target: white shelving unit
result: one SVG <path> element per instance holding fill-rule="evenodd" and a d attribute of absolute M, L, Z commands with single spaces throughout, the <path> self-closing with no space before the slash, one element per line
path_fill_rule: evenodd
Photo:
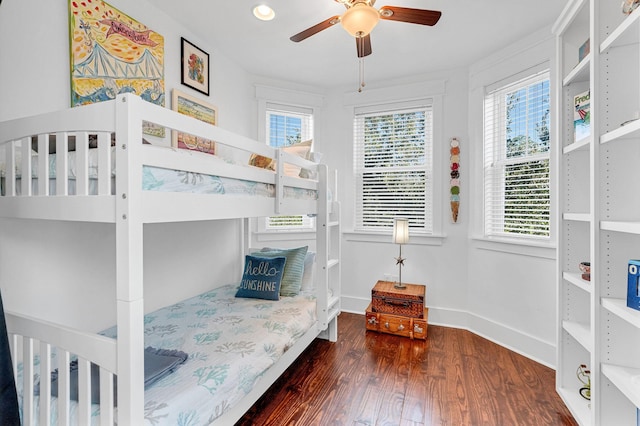
<path fill-rule="evenodd" d="M 556 140 L 559 144 L 559 177 L 560 191 L 558 275 L 558 293 L 557 390 L 580 425 L 637 425 L 640 402 L 640 312 L 626 307 L 627 267 L 629 259 L 640 259 L 640 197 L 633 196 L 635 183 L 640 182 L 640 58 L 640 7 L 628 16 L 623 14 L 619 3 L 601 0 L 570 0 L 553 28 L 557 48 L 555 73 L 556 89 Z M 590 90 L 591 136 L 579 141 L 574 140 L 573 117 L 573 97 Z M 575 375 L 579 364 L 586 364 L 591 372 L 591 401 L 584 400 L 578 392 L 582 384 Z M 582 261 L 591 261 L 591 277 L 589 281 L 582 279 L 578 266 Z M 578 48 L 590 39 L 591 52 L 579 62 Z"/>

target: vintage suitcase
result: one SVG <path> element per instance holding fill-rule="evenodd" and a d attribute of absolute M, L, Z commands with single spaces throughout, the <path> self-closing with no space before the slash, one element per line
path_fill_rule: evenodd
<path fill-rule="evenodd" d="M 378 281 L 372 290 L 372 312 L 386 313 L 417 318 L 422 318 L 424 310 L 425 290 L 425 285 L 405 284 L 407 288 L 401 289 L 394 288 L 394 283 L 389 281 Z"/>
<path fill-rule="evenodd" d="M 427 330 L 428 308 L 423 308 L 423 318 L 415 318 L 375 312 L 372 311 L 372 304 L 370 304 L 366 311 L 366 329 L 369 330 L 387 333 L 414 339 L 427 339 Z"/>

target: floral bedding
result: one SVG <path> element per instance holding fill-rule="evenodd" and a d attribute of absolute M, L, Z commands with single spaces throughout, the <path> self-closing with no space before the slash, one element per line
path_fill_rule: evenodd
<path fill-rule="evenodd" d="M 275 197 L 275 185 L 264 183 L 170 169 L 147 166 L 143 166 L 143 190 L 170 192 L 184 192 L 206 194 L 229 194 L 250 196 Z M 88 173 L 89 179 L 89 193 L 95 195 L 97 191 L 98 165 L 98 149 L 90 149 L 88 154 L 89 166 Z M 294 199 L 305 199 L 310 200 L 317 199 L 317 191 L 302 188 L 284 187 L 284 197 Z M 77 171 L 75 152 L 70 152 L 68 158 L 69 194 L 75 194 L 75 180 Z M 56 161 L 56 153 L 49 155 L 49 173 L 51 180 L 51 193 L 55 193 Z M 212 162 L 227 163 L 228 161 L 216 156 L 206 155 L 208 160 Z M 112 148 L 111 164 L 112 170 L 112 177 L 115 177 L 115 153 Z M 0 157 L 0 178 L 5 176 L 5 163 Z M 182 155 L 192 155 L 203 154 L 180 150 L 175 150 Z M 38 178 L 38 167 L 32 167 L 32 178 Z M 32 181 L 33 193 L 37 194 L 37 181 Z M 21 175 L 21 163 L 16 165 L 18 179 Z M 4 180 L 2 180 L 0 191 L 4 196 Z M 37 154 L 33 156 L 33 162 L 37 161 Z M 19 184 L 16 189 L 19 193 L 21 189 Z M 247 165 L 239 165 L 243 167 L 251 167 Z"/>
<path fill-rule="evenodd" d="M 186 426 L 207 425 L 227 411 L 247 394 L 268 368 L 272 366 L 291 346 L 316 323 L 316 304 L 313 297 L 302 295 L 291 297 L 283 297 L 278 301 L 236 298 L 237 285 L 227 285 L 145 315 L 145 346 L 184 351 L 189 355 L 188 360 L 175 371 L 157 382 L 145 391 L 145 419 L 147 425 L 177 425 Z M 117 331 L 114 327 L 103 332 L 106 336 L 115 337 Z M 96 425 L 100 410 L 96 409 L 93 414 Z"/>
<path fill-rule="evenodd" d="M 275 197 L 275 185 L 271 184 L 223 177 L 190 172 L 145 166 L 143 170 L 143 190 L 171 192 L 185 192 L 205 194 L 228 194 L 269 197 Z M 284 186 L 284 198 L 303 199 L 317 199 L 317 191 L 313 190 Z"/>

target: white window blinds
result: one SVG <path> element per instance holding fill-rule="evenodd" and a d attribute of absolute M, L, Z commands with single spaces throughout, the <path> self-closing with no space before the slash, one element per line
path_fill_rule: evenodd
<path fill-rule="evenodd" d="M 268 138 L 268 144 L 273 147 L 281 147 L 312 139 L 313 135 L 313 110 L 309 108 L 282 105 L 273 103 L 267 103 L 266 110 L 267 117 L 266 122 L 266 134 Z"/>
<path fill-rule="evenodd" d="M 309 108 L 282 105 L 271 103 L 267 103 L 266 112 L 266 134 L 268 138 L 268 144 L 273 147 L 283 147 L 309 140 L 313 138 L 313 110 Z M 313 229 L 315 225 L 315 218 L 305 215 L 299 216 L 275 216 L 266 218 L 265 225 L 265 229 L 271 231 L 296 231 Z"/>
<path fill-rule="evenodd" d="M 484 116 L 484 209 L 485 235 L 530 238 L 550 238 L 550 204 L 549 169 L 550 154 L 549 143 L 549 73 L 546 71 L 497 89 L 485 95 Z"/>
<path fill-rule="evenodd" d="M 378 111 L 356 110 L 354 122 L 354 166 L 356 178 L 356 231 L 381 231 L 393 228 L 393 219 L 397 217 L 408 218 L 412 231 L 429 234 L 433 233 L 432 206 L 432 144 L 433 114 L 431 104 Z"/>

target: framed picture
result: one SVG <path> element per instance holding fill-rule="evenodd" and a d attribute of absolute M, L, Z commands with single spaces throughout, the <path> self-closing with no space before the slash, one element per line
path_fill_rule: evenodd
<path fill-rule="evenodd" d="M 209 62 L 209 54 L 200 49 L 185 39 L 181 37 L 181 83 L 194 89 L 208 96 L 210 83 Z"/>
<path fill-rule="evenodd" d="M 184 114 L 213 125 L 217 125 L 218 117 L 218 111 L 216 107 L 208 104 L 194 97 L 173 89 L 172 92 L 172 109 L 182 114 Z M 179 148 L 199 151 L 210 154 L 215 154 L 215 142 L 210 140 L 179 132 L 172 130 L 172 146 Z"/>
<path fill-rule="evenodd" d="M 164 37 L 140 22 L 105 2 L 90 2 L 69 0 L 70 48 L 71 70 L 71 107 L 115 99 L 119 93 L 134 93 L 147 101 L 161 106 L 165 106 L 165 87 L 164 68 L 165 54 Z M 145 121 L 142 128 L 145 134 L 161 137 L 165 137 L 165 128 Z"/>

